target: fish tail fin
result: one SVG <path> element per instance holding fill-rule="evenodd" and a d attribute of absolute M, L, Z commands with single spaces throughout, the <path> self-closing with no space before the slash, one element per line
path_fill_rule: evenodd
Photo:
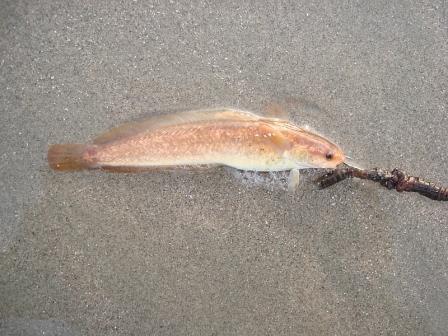
<path fill-rule="evenodd" d="M 47 155 L 49 166 L 53 169 L 57 171 L 73 171 L 87 169 L 91 167 L 91 163 L 84 158 L 84 154 L 86 149 L 89 145 L 81 144 L 57 144 L 49 146 L 48 155 Z"/>

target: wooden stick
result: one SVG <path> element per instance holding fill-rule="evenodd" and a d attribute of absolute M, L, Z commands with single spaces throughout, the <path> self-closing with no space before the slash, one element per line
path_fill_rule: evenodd
<path fill-rule="evenodd" d="M 346 165 L 344 168 L 338 168 L 320 177 L 316 181 L 320 188 L 324 189 L 333 185 L 345 179 L 354 177 L 368 180 L 376 182 L 389 189 L 394 189 L 399 192 L 416 192 L 431 199 L 439 201 L 448 201 L 448 188 L 438 186 L 430 182 L 425 181 L 417 177 L 407 175 L 404 171 L 396 168 L 391 171 L 378 168 L 367 170 L 357 168 Z"/>

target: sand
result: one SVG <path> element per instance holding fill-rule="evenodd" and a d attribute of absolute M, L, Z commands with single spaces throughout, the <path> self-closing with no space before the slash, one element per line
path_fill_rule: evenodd
<path fill-rule="evenodd" d="M 201 173 L 111 174 L 98 172 L 54 173 L 46 165 L 46 150 L 50 143 L 82 142 L 123 121 L 174 110 L 225 105 L 257 111 L 276 99 L 294 101 L 291 116 L 297 123 L 310 125 L 340 144 L 351 157 L 368 167 L 400 168 L 448 185 L 447 145 L 448 59 L 448 3 L 441 1 L 282 2 L 228 1 L 217 2 L 75 1 L 2 1 L 0 5 L 0 213 L 0 335 L 181 335 L 401 335 L 444 334 L 448 328 L 448 205 L 413 194 L 399 194 L 362 181 L 346 181 L 324 191 L 316 190 L 309 176 L 301 179 L 301 188 L 294 194 L 244 183 L 224 169 Z"/>

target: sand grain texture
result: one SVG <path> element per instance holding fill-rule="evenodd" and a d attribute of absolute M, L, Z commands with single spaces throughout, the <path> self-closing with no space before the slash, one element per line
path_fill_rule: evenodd
<path fill-rule="evenodd" d="M 244 185 L 222 169 L 198 174 L 170 174 L 116 175 L 94 172 L 59 174 L 49 170 L 45 160 L 48 143 L 84 142 L 109 127 L 146 115 L 168 111 L 225 105 L 254 110 L 276 97 L 299 96 L 323 106 L 323 111 L 310 104 L 292 114 L 293 119 L 312 126 L 345 148 L 349 155 L 368 166 L 406 168 L 410 173 L 447 184 L 448 4 L 441 1 L 343 1 L 322 3 L 317 1 L 272 3 L 229 1 L 211 4 L 201 1 L 188 2 L 102 1 L 2 1 L 0 5 L 0 198 L 0 334 L 31 335 L 40 332 L 69 335 L 130 334 L 178 335 L 379 335 L 442 335 L 448 328 L 448 244 L 448 206 L 413 194 L 398 194 L 361 181 L 348 181 L 321 192 L 302 179 L 303 188 L 294 194 Z"/>

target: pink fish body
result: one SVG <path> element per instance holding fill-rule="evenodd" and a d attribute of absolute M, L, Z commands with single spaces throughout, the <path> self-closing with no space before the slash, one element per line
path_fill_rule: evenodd
<path fill-rule="evenodd" d="M 343 152 L 339 147 L 322 136 L 281 119 L 264 117 L 248 112 L 231 109 L 215 109 L 194 111 L 154 117 L 138 122 L 131 122 L 113 129 L 99 136 L 90 144 L 63 144 L 49 146 L 48 159 L 51 168 L 58 170 L 103 169 L 111 171 L 135 171 L 181 167 L 194 167 L 227 166 L 243 170 L 264 171 L 280 171 L 307 168 L 334 168 L 345 160 Z"/>

